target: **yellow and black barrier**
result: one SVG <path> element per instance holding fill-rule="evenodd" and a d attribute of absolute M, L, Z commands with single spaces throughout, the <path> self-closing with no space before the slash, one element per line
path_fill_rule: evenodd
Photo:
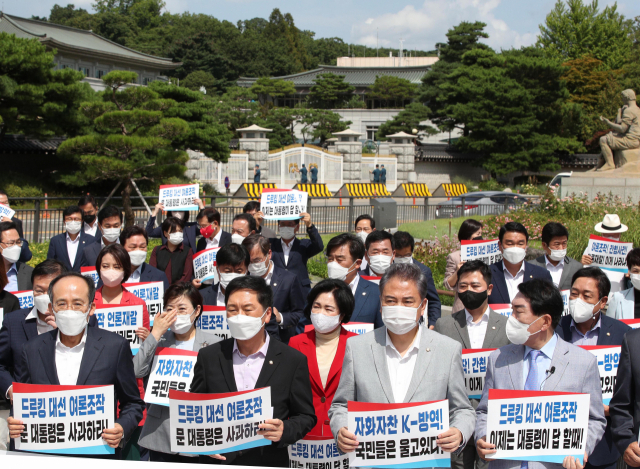
<path fill-rule="evenodd" d="M 429 191 L 427 184 L 421 183 L 403 183 L 393 192 L 392 196 L 397 197 L 429 197 L 433 195 Z"/>
<path fill-rule="evenodd" d="M 334 195 L 334 197 L 351 197 L 360 198 L 383 197 L 391 197 L 391 195 L 384 184 L 376 183 L 349 183 L 344 185 Z"/>
<path fill-rule="evenodd" d="M 434 191 L 433 196 L 436 197 L 455 197 L 460 196 L 467 193 L 468 190 L 465 184 L 451 184 L 443 183 Z"/>
<path fill-rule="evenodd" d="M 254 200 L 260 199 L 263 189 L 272 189 L 276 188 L 276 185 L 272 183 L 243 183 L 235 193 L 233 197 L 245 197 Z"/>
<path fill-rule="evenodd" d="M 326 184 L 300 184 L 295 185 L 293 189 L 307 192 L 310 198 L 328 198 L 332 197 L 332 194 L 329 190 Z"/>

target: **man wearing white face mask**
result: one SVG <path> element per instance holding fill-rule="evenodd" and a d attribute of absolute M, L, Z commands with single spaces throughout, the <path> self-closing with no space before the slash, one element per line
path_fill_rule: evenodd
<path fill-rule="evenodd" d="M 216 256 L 216 266 L 219 282 L 208 286 L 199 290 L 203 297 L 204 305 L 213 306 L 225 306 L 225 294 L 226 288 L 233 279 L 247 275 L 250 262 L 250 256 L 246 248 L 242 245 L 232 243 L 220 249 Z"/>
<path fill-rule="evenodd" d="M 51 238 L 46 259 L 54 259 L 60 261 L 70 271 L 80 272 L 82 264 L 84 249 L 92 244 L 96 243 L 96 239 L 82 230 L 83 211 L 77 206 L 69 206 L 62 211 L 65 233 L 58 234 Z"/>
<path fill-rule="evenodd" d="M 25 365 L 17 379 L 19 382 L 43 385 L 113 385 L 116 390 L 116 397 L 119 402 L 119 416 L 114 415 L 115 425 L 102 431 L 102 439 L 115 450 L 114 460 L 119 457 L 121 443 L 132 435 L 143 415 L 144 402 L 140 397 L 133 368 L 132 355 L 129 342 L 117 334 L 94 327 L 87 327 L 89 319 L 95 312 L 94 296 L 95 288 L 92 280 L 74 272 L 68 272 L 54 279 L 49 285 L 50 312 L 54 314 L 57 329 L 42 334 L 25 344 L 23 351 Z M 25 427 L 20 419 L 8 418 L 10 438 L 17 438 Z"/>
<path fill-rule="evenodd" d="M 169 286 L 169 282 L 164 272 L 146 263 L 148 243 L 148 236 L 145 230 L 141 227 L 137 225 L 133 225 L 124 229 L 120 237 L 120 243 L 128 253 L 134 270 L 128 280 L 128 283 L 135 282 L 153 282 L 162 281 L 164 285 L 164 291 L 166 292 Z"/>
<path fill-rule="evenodd" d="M 489 356 L 482 398 L 476 410 L 477 418 L 475 433 L 478 454 L 485 459 L 495 452 L 495 445 L 486 441 L 488 394 L 489 389 L 590 393 L 589 419 L 586 444 L 585 459 L 589 457 L 604 434 L 606 422 L 602 400 L 601 384 L 596 357 L 589 352 L 562 340 L 554 331 L 560 321 L 564 308 L 561 294 L 549 280 L 535 279 L 518 286 L 518 293 L 512 303 L 512 313 L 508 320 L 506 328 L 507 338 L 513 343 L 497 349 Z M 504 460 L 491 460 L 490 467 L 498 469 L 548 469 L 564 467 L 582 469 L 583 465 L 575 458 L 567 456 L 561 464 L 532 461 Z"/>
<path fill-rule="evenodd" d="M 606 312 L 606 316 L 617 319 L 633 319 L 640 318 L 640 248 L 634 248 L 628 253 L 626 258 L 629 278 L 632 287 L 622 291 L 618 291 L 611 295 L 611 300 Z"/>
<path fill-rule="evenodd" d="M 367 262 L 367 267 L 360 271 L 361 275 L 368 276 L 374 276 L 381 277 L 393 263 L 395 256 L 395 241 L 390 233 L 385 231 L 375 231 L 368 236 L 365 245 L 365 254 L 364 258 Z"/>
<path fill-rule="evenodd" d="M 582 264 L 567 255 L 569 232 L 562 224 L 555 222 L 550 222 L 543 227 L 541 235 L 542 247 L 546 254 L 531 261 L 531 264 L 539 266 L 547 269 L 551 275 L 554 285 L 561 290 L 567 290 L 571 288 L 572 280 L 574 274 L 583 267 Z"/>
<path fill-rule="evenodd" d="M 162 224 L 162 230 L 164 235 L 168 240 L 166 244 L 154 248 L 150 257 L 149 264 L 164 272 L 170 284 L 181 282 L 188 282 L 192 280 L 193 274 L 193 253 L 192 249 L 186 246 L 183 241 L 183 230 L 185 225 L 182 220 L 174 217 L 167 217 Z"/>
<path fill-rule="evenodd" d="M 242 243 L 246 237 L 252 234 L 255 234 L 257 227 L 255 219 L 251 215 L 244 213 L 235 216 L 233 220 L 232 227 L 232 242 L 236 244 L 242 244 Z"/>
<path fill-rule="evenodd" d="M 351 338 L 347 342 L 341 379 L 329 412 L 331 429 L 340 450 L 344 452 L 353 452 L 359 444 L 355 435 L 348 430 L 347 401 L 382 403 L 399 403 L 424 402 L 448 399 L 450 428 L 438 435 L 437 444 L 442 450 L 452 453 L 461 451 L 472 436 L 475 423 L 475 415 L 466 393 L 462 366 L 461 345 L 451 339 L 432 331 L 418 322 L 425 312 L 427 283 L 426 278 L 417 266 L 405 264 L 395 264 L 386 271 L 379 285 L 383 319 L 385 326 L 363 335 Z"/>
<path fill-rule="evenodd" d="M 519 285 L 534 279 L 544 279 L 552 282 L 552 278 L 549 272 L 545 269 L 525 261 L 529 235 L 526 229 L 520 222 L 509 222 L 500 228 L 498 246 L 503 256 L 503 261 L 490 265 L 494 287 L 489 299 L 489 304 L 510 304 L 517 294 Z"/>
<path fill-rule="evenodd" d="M 111 205 L 101 209 L 98 214 L 98 220 L 99 226 L 102 236 L 98 242 L 89 246 L 84 250 L 82 258 L 82 267 L 95 266 L 100 251 L 106 246 L 113 244 L 119 244 L 119 238 L 123 221 L 123 217 L 122 213 L 118 207 Z"/>
<path fill-rule="evenodd" d="M 243 276 L 230 282 L 225 294 L 227 321 L 232 338 L 217 343 L 200 350 L 194 369 L 194 375 L 190 389 L 190 393 L 223 393 L 252 390 L 266 387 L 270 388 L 273 417 L 260 424 L 258 434 L 271 441 L 272 445 L 219 455 L 200 457 L 201 461 L 213 459 L 225 460 L 225 464 L 270 467 L 289 467 L 287 447 L 305 436 L 314 426 L 317 420 L 313 403 L 307 360 L 303 354 L 277 340 L 271 340 L 264 326 L 269 322 L 272 311 L 273 296 L 270 288 L 261 277 Z"/>
<path fill-rule="evenodd" d="M 31 278 L 33 268 L 25 263 L 19 261 L 23 242 L 18 233 L 16 225 L 12 222 L 0 222 L 0 252 L 2 256 L 3 264 L 8 281 L 4 288 L 5 291 L 14 292 L 32 289 Z"/>

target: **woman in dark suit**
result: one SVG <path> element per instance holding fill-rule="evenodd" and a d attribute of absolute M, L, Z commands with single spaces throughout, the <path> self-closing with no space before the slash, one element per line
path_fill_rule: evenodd
<path fill-rule="evenodd" d="M 315 326 L 312 330 L 298 335 L 290 339 L 289 346 L 301 352 L 307 357 L 313 397 L 313 402 L 317 419 L 316 425 L 307 436 L 315 438 L 333 438 L 329 423 L 328 412 L 340 380 L 347 339 L 357 335 L 343 328 L 341 324 L 349 322 L 354 308 L 355 302 L 351 289 L 341 280 L 328 279 L 319 283 L 312 289 L 307 298 L 307 305 L 304 310 L 304 315 Z"/>

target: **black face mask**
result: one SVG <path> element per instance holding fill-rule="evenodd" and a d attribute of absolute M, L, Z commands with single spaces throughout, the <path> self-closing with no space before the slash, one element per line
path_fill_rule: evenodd
<path fill-rule="evenodd" d="M 91 214 L 93 215 L 83 215 L 83 221 L 88 224 L 92 224 L 95 220 L 96 218 L 96 214 Z"/>
<path fill-rule="evenodd" d="M 457 294 L 463 304 L 467 310 L 474 310 L 479 308 L 484 302 L 487 298 L 487 290 L 480 292 L 476 292 L 469 290 Z"/>
<path fill-rule="evenodd" d="M 483 240 L 483 237 L 481 236 L 476 237 L 472 238 L 472 240 Z"/>

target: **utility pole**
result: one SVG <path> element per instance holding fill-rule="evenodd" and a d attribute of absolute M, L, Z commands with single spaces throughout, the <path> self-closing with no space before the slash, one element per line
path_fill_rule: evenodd
<path fill-rule="evenodd" d="M 378 29 L 379 29 L 377 26 L 376 31 L 376 56 L 379 57 L 378 48 L 379 48 L 378 37 Z"/>

